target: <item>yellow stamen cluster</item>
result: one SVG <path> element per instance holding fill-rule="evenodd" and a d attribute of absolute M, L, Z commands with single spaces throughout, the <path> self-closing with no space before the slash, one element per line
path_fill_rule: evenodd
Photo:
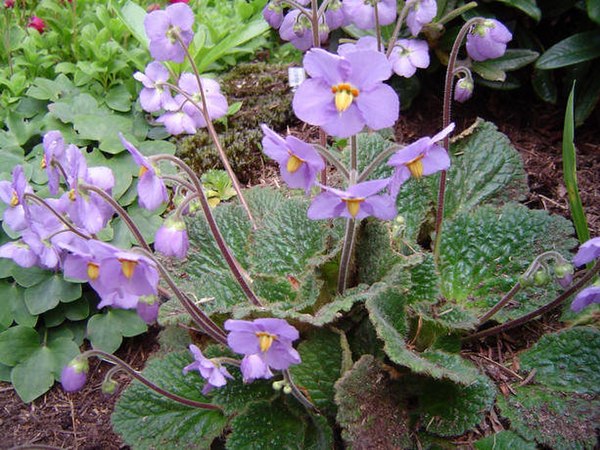
<path fill-rule="evenodd" d="M 422 154 L 411 160 L 405 164 L 408 169 L 410 170 L 411 174 L 414 178 L 418 178 L 422 177 L 424 168 L 423 169 L 423 164 L 421 160 L 424 158 L 424 154 Z"/>
<path fill-rule="evenodd" d="M 141 178 L 148 170 L 146 166 L 141 165 L 139 170 L 138 177 L 139 178 Z"/>
<path fill-rule="evenodd" d="M 354 99 L 359 96 L 359 90 L 350 84 L 348 83 L 340 83 L 331 87 L 331 91 L 334 95 L 335 102 L 336 108 L 340 113 L 346 111 L 351 105 Z"/>
<path fill-rule="evenodd" d="M 365 198 L 349 198 L 347 199 L 342 199 L 346 204 L 348 211 L 353 218 L 355 218 L 358 213 L 360 209 L 360 204 L 365 201 Z"/>
<path fill-rule="evenodd" d="M 96 263 L 92 262 L 88 262 L 87 265 L 87 274 L 90 280 L 96 280 L 99 276 L 100 270 L 100 266 Z"/>
<path fill-rule="evenodd" d="M 290 151 L 288 150 L 289 155 L 290 153 L 290 158 L 288 159 L 286 167 L 288 172 L 293 173 L 295 173 L 302 165 L 305 161 L 294 154 Z"/>
<path fill-rule="evenodd" d="M 76 201 L 77 196 L 76 195 L 75 189 L 71 189 L 68 193 L 68 197 L 70 201 Z"/>
<path fill-rule="evenodd" d="M 277 339 L 277 336 L 267 332 L 257 332 L 255 333 L 259 341 L 259 345 L 261 352 L 265 352 L 269 350 L 273 342 L 273 341 Z"/>
<path fill-rule="evenodd" d="M 40 165 L 42 169 L 46 169 L 47 168 L 47 164 L 46 155 L 43 156 L 43 157 Z"/>
<path fill-rule="evenodd" d="M 121 264 L 121 268 L 123 273 L 127 279 L 131 279 L 133 276 L 136 267 L 138 263 L 137 261 L 136 261 L 118 258 Z"/>
<path fill-rule="evenodd" d="M 20 204 L 19 203 L 18 195 L 17 195 L 16 191 L 13 190 L 10 201 L 10 205 L 11 207 L 15 207 Z"/>

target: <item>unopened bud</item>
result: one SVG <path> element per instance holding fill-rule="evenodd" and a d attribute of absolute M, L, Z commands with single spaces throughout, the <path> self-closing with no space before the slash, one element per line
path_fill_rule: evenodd
<path fill-rule="evenodd" d="M 535 285 L 538 286 L 542 286 L 547 284 L 550 280 L 550 278 L 548 274 L 545 270 L 538 270 L 535 274 L 533 280 Z"/>
<path fill-rule="evenodd" d="M 283 387 L 283 392 L 288 395 L 291 394 L 292 390 L 292 388 L 288 385 L 287 385 Z"/>
<path fill-rule="evenodd" d="M 285 384 L 286 384 L 284 380 L 279 380 L 281 381 L 276 381 L 272 383 L 272 388 L 277 391 L 278 391 L 282 390 Z"/>
<path fill-rule="evenodd" d="M 111 379 L 106 379 L 102 384 L 101 389 L 103 394 L 110 395 L 114 394 L 118 385 L 119 384 L 115 381 Z"/>

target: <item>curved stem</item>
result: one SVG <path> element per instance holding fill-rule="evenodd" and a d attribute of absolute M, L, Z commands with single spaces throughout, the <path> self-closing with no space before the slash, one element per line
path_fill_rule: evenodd
<path fill-rule="evenodd" d="M 160 177 L 164 180 L 172 181 L 173 182 L 184 187 L 189 191 L 195 191 L 194 187 L 191 183 L 184 179 L 180 177 L 171 175 L 160 175 Z"/>
<path fill-rule="evenodd" d="M 350 176 L 349 172 L 340 160 L 332 153 L 328 149 L 323 146 L 319 144 L 313 144 L 313 146 L 318 153 L 322 156 L 338 170 L 343 176 L 347 180 L 349 180 Z"/>
<path fill-rule="evenodd" d="M 392 36 L 388 42 L 388 46 L 387 50 L 386 55 L 389 58 L 398 38 L 402 25 L 407 15 L 410 8 L 414 2 L 414 0 L 411 0 L 406 2 L 403 8 L 400 13 L 393 32 Z"/>
<path fill-rule="evenodd" d="M 148 251 L 151 251 L 149 244 L 145 240 L 136 224 L 122 206 L 107 193 L 103 190 L 95 186 L 84 183 L 79 184 L 79 188 L 96 193 L 112 207 L 127 226 L 132 233 L 139 244 L 142 247 Z"/>
<path fill-rule="evenodd" d="M 55 210 L 42 198 L 35 194 L 26 192 L 23 196 L 25 200 L 31 200 L 49 210 L 60 222 L 66 226 L 68 230 L 81 237 L 85 239 L 90 239 L 93 237 L 84 233 L 76 228 L 59 213 Z"/>
<path fill-rule="evenodd" d="M 294 382 L 288 369 L 282 371 L 285 380 L 292 390 L 292 395 L 307 409 L 312 412 L 319 413 L 318 409 L 316 407 L 302 392 L 297 386 Z"/>
<path fill-rule="evenodd" d="M 222 411 L 222 408 L 217 405 L 197 401 L 180 396 L 160 387 L 145 377 L 139 372 L 118 357 L 109 353 L 99 350 L 92 349 L 82 353 L 80 357 L 86 358 L 91 356 L 95 356 L 112 363 L 120 366 L 122 370 L 128 374 L 133 378 L 145 386 L 158 394 L 184 405 L 197 408 Z"/>
<path fill-rule="evenodd" d="M 194 60 L 189 52 L 189 50 L 177 32 L 175 34 L 176 38 L 184 51 L 186 56 L 190 63 L 195 76 L 197 80 L 200 91 L 200 95 L 202 106 L 201 112 L 205 120 L 208 132 L 218 152 L 223 165 L 231 180 L 234 188 L 243 207 L 252 225 L 253 229 L 257 228 L 256 223 L 253 217 L 243 194 L 238 180 L 230 164 L 227 156 L 222 146 L 209 114 L 207 101 L 205 97 L 202 81 L 197 67 Z"/>
<path fill-rule="evenodd" d="M 264 306 L 253 291 L 245 277 L 242 273 L 240 266 L 228 247 L 223 237 L 217 224 L 199 179 L 190 167 L 178 158 L 174 156 L 165 154 L 163 155 L 157 155 L 152 158 L 156 161 L 166 160 L 175 164 L 187 174 L 193 184 L 211 232 L 219 249 L 231 271 L 249 301 L 256 306 L 260 307 Z"/>
<path fill-rule="evenodd" d="M 363 171 L 359 176 L 357 181 L 358 183 L 366 181 L 369 176 L 375 169 L 381 165 L 381 163 L 394 153 L 405 146 L 395 145 L 388 148 L 376 156 L 373 160 Z"/>
<path fill-rule="evenodd" d="M 451 102 L 452 96 L 454 71 L 456 62 L 460 48 L 465 37 L 473 25 L 484 19 L 477 17 L 467 21 L 460 30 L 454 43 L 450 54 L 445 78 L 443 108 L 442 129 L 444 129 L 450 124 L 451 116 Z M 435 263 L 438 263 L 440 249 L 444 211 L 445 195 L 447 175 L 447 171 L 443 170 L 441 173 L 438 193 L 438 197 L 435 227 L 435 239 L 433 251 Z M 443 146 L 446 151 L 449 151 L 449 137 L 447 134 L 443 139 Z"/>
<path fill-rule="evenodd" d="M 177 206 L 175 213 L 175 217 L 180 218 L 182 214 L 182 211 L 193 201 L 198 199 L 199 198 L 197 194 L 193 193 L 191 193 L 186 196 L 182 202 L 182 203 Z"/>
<path fill-rule="evenodd" d="M 553 309 L 558 306 L 582 288 L 594 278 L 600 271 L 600 263 L 596 263 L 596 265 L 590 270 L 576 283 L 566 290 L 555 299 L 549 303 L 533 311 L 518 318 L 500 325 L 472 334 L 461 339 L 464 342 L 482 338 L 500 333 L 521 325 L 531 320 L 536 317 L 545 313 Z"/>
<path fill-rule="evenodd" d="M 481 316 L 478 322 L 480 325 L 487 321 L 508 303 L 521 289 L 521 285 L 518 281 L 505 296 L 492 307 L 488 312 Z"/>

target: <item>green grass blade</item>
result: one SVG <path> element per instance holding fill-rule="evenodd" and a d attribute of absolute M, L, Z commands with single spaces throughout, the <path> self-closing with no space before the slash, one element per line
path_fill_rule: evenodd
<path fill-rule="evenodd" d="M 575 127 L 574 120 L 574 101 L 575 83 L 574 83 L 569 97 L 565 113 L 562 148 L 563 160 L 563 175 L 568 195 L 570 209 L 572 218 L 577 234 L 578 239 L 582 243 L 590 239 L 590 234 L 587 222 L 579 192 L 577 180 L 576 157 L 576 149 L 574 143 L 574 131 Z"/>

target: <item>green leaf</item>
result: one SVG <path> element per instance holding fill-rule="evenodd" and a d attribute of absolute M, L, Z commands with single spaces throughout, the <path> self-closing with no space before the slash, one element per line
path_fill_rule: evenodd
<path fill-rule="evenodd" d="M 122 436 L 126 443 L 137 449 L 153 449 L 159 447 L 174 449 L 194 449 L 209 448 L 212 441 L 222 433 L 226 423 L 226 418 L 220 411 L 194 408 L 175 402 L 150 390 L 135 380 L 123 393 L 117 403 L 111 419 L 115 432 Z M 143 375 L 161 387 L 182 397 L 202 402 L 210 401 L 200 393 L 205 382 L 203 378 L 192 373 L 183 376 L 182 369 L 193 361 L 188 351 L 179 353 L 172 353 L 161 359 L 154 358 L 147 362 Z"/>
<path fill-rule="evenodd" d="M 342 437 L 350 448 L 411 448 L 410 436 L 411 432 L 408 414 L 404 407 L 400 393 L 390 381 L 390 373 L 382 363 L 369 355 L 364 355 L 354 365 L 335 385 L 335 400 L 338 405 L 337 420 L 342 427 Z"/>
<path fill-rule="evenodd" d="M 32 314 L 37 315 L 45 312 L 57 306 L 61 302 L 67 303 L 76 300 L 81 297 L 81 283 L 76 283 L 68 282 L 64 280 L 61 274 L 54 274 L 49 278 L 36 285 L 29 288 L 25 291 L 24 298 L 27 307 Z"/>
<path fill-rule="evenodd" d="M 54 367 L 54 363 L 50 348 L 45 347 L 40 347 L 28 358 L 14 367 L 11 373 L 11 381 L 17 393 L 22 400 L 27 403 L 37 398 L 49 390 L 54 383 L 55 379 L 52 371 Z"/>
<path fill-rule="evenodd" d="M 546 387 L 562 392 L 570 392 L 596 395 L 600 393 L 600 375 L 597 370 L 600 365 L 600 331 L 594 328 L 582 327 L 577 327 L 557 333 L 545 335 L 530 349 L 520 355 L 521 369 L 527 371 L 536 370 L 535 382 L 542 384 Z"/>
<path fill-rule="evenodd" d="M 575 83 L 574 83 L 570 93 L 566 108 L 563 131 L 562 150 L 563 162 L 563 177 L 567 191 L 571 215 L 577 234 L 580 243 L 584 243 L 590 239 L 590 233 L 578 188 L 576 160 L 576 149 L 574 143 L 575 136 L 574 109 Z"/>
<path fill-rule="evenodd" d="M 536 4 L 536 0 L 498 0 L 501 2 L 508 5 L 520 10 L 535 20 L 539 22 L 542 16 L 542 13 L 540 9 Z"/>
<path fill-rule="evenodd" d="M 568 258 L 570 249 L 577 243 L 571 238 L 572 230 L 570 223 L 560 216 L 550 216 L 546 211 L 532 210 L 518 204 L 508 204 L 499 209 L 487 206 L 482 207 L 469 214 L 464 213 L 445 223 L 441 249 L 439 271 L 442 279 L 441 288 L 443 297 L 450 301 L 449 305 L 454 303 L 479 315 L 490 308 L 508 292 L 537 255 L 550 250 L 558 251 Z M 502 309 L 494 318 L 502 322 L 532 311 L 546 303 L 558 292 L 557 286 L 551 284 L 543 288 L 530 288 L 517 294 L 511 307 Z"/>
<path fill-rule="evenodd" d="M 35 352 L 39 348 L 40 342 L 39 336 L 35 329 L 24 326 L 18 325 L 8 329 L 0 334 L 0 363 L 10 366 L 14 366 L 19 363 L 25 360 Z"/>
<path fill-rule="evenodd" d="M 0 282 L 0 298 L 7 299 L 14 320 L 17 324 L 28 327 L 34 327 L 39 317 L 31 314 L 26 306 L 24 299 L 24 289 L 19 286 L 15 283 Z"/>
<path fill-rule="evenodd" d="M 586 2 L 588 17 L 593 21 L 598 24 L 600 24 L 600 3 L 594 0 L 586 0 Z"/>
<path fill-rule="evenodd" d="M 107 352 L 112 353 L 120 346 L 123 337 L 130 337 L 138 335 L 146 331 L 147 327 L 145 323 L 139 317 L 135 311 L 116 309 L 112 309 L 103 314 L 97 314 L 91 317 L 88 322 L 87 329 L 88 337 L 93 347 Z"/>
<path fill-rule="evenodd" d="M 342 362 L 343 356 L 342 351 L 341 340 L 346 337 L 336 332 L 321 329 L 309 336 L 297 347 L 303 363 L 289 367 L 294 381 L 303 391 L 307 391 L 310 399 L 321 412 L 331 417 L 335 417 L 336 409 L 333 399 L 334 395 L 334 385 L 342 373 Z"/>
<path fill-rule="evenodd" d="M 304 441 L 305 425 L 301 419 L 290 412 L 283 402 L 278 401 L 273 403 L 259 402 L 249 405 L 247 409 L 233 419 L 231 423 L 232 431 L 227 440 L 226 446 L 227 450 L 251 450 L 268 449 L 301 448 L 300 443 Z"/>
<path fill-rule="evenodd" d="M 126 133 L 130 131 L 132 127 L 132 122 L 130 118 L 124 115 L 112 114 L 105 114 L 101 115 L 95 114 L 79 114 L 74 116 L 73 126 L 81 139 L 100 141 L 100 149 L 113 154 L 123 152 L 124 148 L 118 137 L 118 132 Z"/>
<path fill-rule="evenodd" d="M 533 443 L 526 441 L 518 435 L 510 431 L 502 431 L 486 437 L 475 442 L 474 445 L 476 450 L 492 450 L 501 449 L 524 450 L 536 450 L 537 446 Z"/>
<path fill-rule="evenodd" d="M 557 88 L 553 78 L 553 72 L 534 68 L 532 75 L 532 85 L 537 95 L 543 100 L 552 104 L 556 104 L 558 97 Z"/>
<path fill-rule="evenodd" d="M 144 25 L 144 20 L 147 13 L 141 6 L 130 0 L 128 0 L 122 8 L 120 9 L 115 5 L 114 9 L 118 16 L 137 40 L 147 48 L 148 46 L 148 40 L 146 36 Z"/>
<path fill-rule="evenodd" d="M 534 439 L 537 443 L 551 448 L 581 450 L 594 448 L 597 441 L 597 434 L 596 427 L 600 420 L 600 402 L 595 398 L 573 394 L 569 395 L 556 391 L 535 386 L 515 387 L 516 395 L 507 397 L 499 396 L 498 405 L 501 415 L 509 419 L 513 431 L 528 439 Z"/>
<path fill-rule="evenodd" d="M 594 30 L 573 35 L 559 42 L 551 47 L 540 57 L 536 63 L 536 68 L 546 70 L 554 69 L 572 65 L 597 58 L 600 54 L 600 31 Z"/>
<path fill-rule="evenodd" d="M 473 62 L 472 69 L 479 73 L 480 70 L 491 71 L 511 71 L 516 70 L 529 64 L 537 59 L 540 53 L 531 50 L 523 49 L 508 49 L 502 57 L 480 62 Z"/>
<path fill-rule="evenodd" d="M 52 272 L 36 267 L 24 268 L 19 266 L 15 266 L 11 273 L 12 276 L 19 285 L 25 288 L 28 288 L 40 283 L 52 276 Z"/>
<path fill-rule="evenodd" d="M 105 99 L 107 106 L 116 111 L 123 112 L 127 112 L 131 110 L 132 104 L 131 100 L 132 96 L 124 85 L 119 85 L 110 89 L 107 94 Z"/>
<path fill-rule="evenodd" d="M 581 126 L 592 113 L 598 103 L 600 96 L 600 78 L 596 76 L 596 75 L 600 69 L 600 60 L 596 60 L 591 67 L 583 79 L 577 91 L 575 106 L 575 112 L 574 117 L 576 126 Z"/>

